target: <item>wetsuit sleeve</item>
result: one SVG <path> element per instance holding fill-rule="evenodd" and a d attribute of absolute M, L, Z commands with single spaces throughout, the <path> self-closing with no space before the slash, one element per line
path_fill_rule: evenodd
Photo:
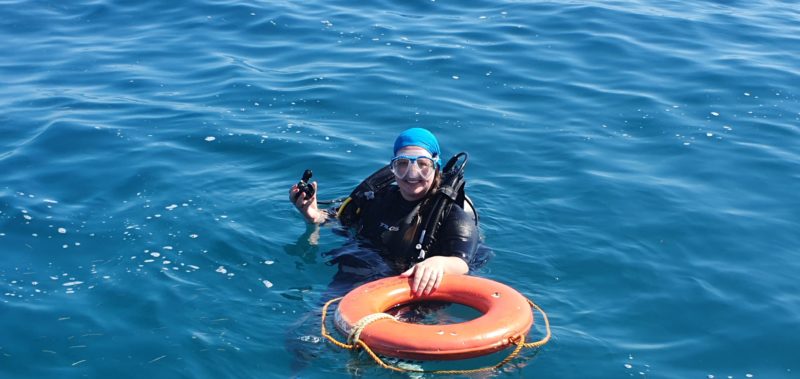
<path fill-rule="evenodd" d="M 440 233 L 438 255 L 447 256 L 456 256 L 462 258 L 468 264 L 473 260 L 479 241 L 479 233 L 476 224 L 471 215 L 458 206 L 453 207 Z"/>

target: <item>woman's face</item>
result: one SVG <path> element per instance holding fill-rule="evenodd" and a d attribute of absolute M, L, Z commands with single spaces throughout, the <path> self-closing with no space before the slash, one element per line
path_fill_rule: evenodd
<path fill-rule="evenodd" d="M 401 178 L 395 174 L 395 178 L 402 196 L 405 200 L 414 201 L 421 199 L 426 195 L 432 186 L 435 175 L 432 175 L 428 178 L 423 177 L 415 162 L 410 168 L 405 176 Z M 414 146 L 409 146 L 401 149 L 397 152 L 396 156 L 409 156 L 413 157 L 422 156 L 431 157 L 431 154 L 423 148 Z"/>

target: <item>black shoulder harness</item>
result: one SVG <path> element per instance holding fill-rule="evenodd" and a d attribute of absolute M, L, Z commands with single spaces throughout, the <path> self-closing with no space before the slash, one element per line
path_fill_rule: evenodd
<path fill-rule="evenodd" d="M 387 188 L 394 180 L 394 175 L 391 171 L 390 165 L 387 165 L 372 174 L 359 184 L 344 201 L 337 211 L 337 217 L 344 226 L 352 226 L 356 221 L 361 211 L 364 207 L 366 203 L 374 198 L 375 194 Z"/>
<path fill-rule="evenodd" d="M 420 225 L 422 229 L 417 231 L 416 238 L 417 242 L 414 247 L 418 254 L 416 260 L 421 261 L 426 258 L 426 254 L 436 241 L 439 229 L 448 217 L 453 205 L 458 204 L 463 210 L 465 202 L 471 203 L 465 193 L 464 168 L 468 160 L 468 153 L 462 152 L 452 157 L 442 169 L 442 181 L 437 191 L 420 212 L 422 216 Z M 472 206 L 477 226 L 478 220 L 477 211 Z"/>

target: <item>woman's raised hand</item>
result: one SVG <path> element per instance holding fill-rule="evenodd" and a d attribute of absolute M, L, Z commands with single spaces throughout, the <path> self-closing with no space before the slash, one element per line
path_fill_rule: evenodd
<path fill-rule="evenodd" d="M 302 215 L 303 215 L 307 222 L 317 224 L 324 222 L 327 217 L 327 213 L 319 210 L 317 203 L 316 193 L 318 193 L 317 188 L 317 182 L 315 181 L 311 183 L 314 189 L 314 194 L 309 198 L 306 197 L 306 193 L 301 191 L 296 184 L 292 186 L 289 192 L 290 200 Z"/>

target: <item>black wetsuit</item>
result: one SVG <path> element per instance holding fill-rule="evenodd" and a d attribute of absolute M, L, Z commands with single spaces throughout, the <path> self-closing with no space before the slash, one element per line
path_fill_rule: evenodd
<path fill-rule="evenodd" d="M 322 254 L 330 265 L 337 265 L 338 269 L 323 298 L 329 298 L 343 295 L 358 285 L 392 275 L 397 275 L 406 270 L 414 263 L 424 260 L 420 258 L 415 246 L 413 229 L 407 228 L 408 224 L 405 220 L 417 212 L 416 208 L 420 201 L 408 201 L 404 199 L 396 185 L 391 185 L 374 195 L 373 199 L 362 202 L 360 211 L 354 220 L 345 224 L 343 229 L 334 229 L 335 233 L 345 235 L 350 231 L 355 231 L 355 238 L 350 240 L 341 247 L 326 252 Z M 439 256 L 455 256 L 465 260 L 471 272 L 481 267 L 493 256 L 492 251 L 482 243 L 472 211 L 466 211 L 457 205 L 453 205 L 447 218 L 439 229 L 434 243 L 424 257 Z M 328 209 L 331 214 L 336 214 L 336 209 Z"/>
<path fill-rule="evenodd" d="M 455 205 L 439 230 L 434 244 L 421 260 L 415 246 L 413 228 L 408 230 L 406 221 L 415 215 L 417 206 L 421 201 L 408 201 L 403 198 L 397 186 L 393 185 L 375 195 L 375 198 L 367 202 L 360 214 L 360 218 L 356 228 L 359 236 L 368 240 L 381 251 L 381 255 L 394 267 L 403 269 L 430 256 L 455 256 L 461 258 L 469 265 L 475 256 L 479 240 L 479 233 L 472 214 Z"/>

